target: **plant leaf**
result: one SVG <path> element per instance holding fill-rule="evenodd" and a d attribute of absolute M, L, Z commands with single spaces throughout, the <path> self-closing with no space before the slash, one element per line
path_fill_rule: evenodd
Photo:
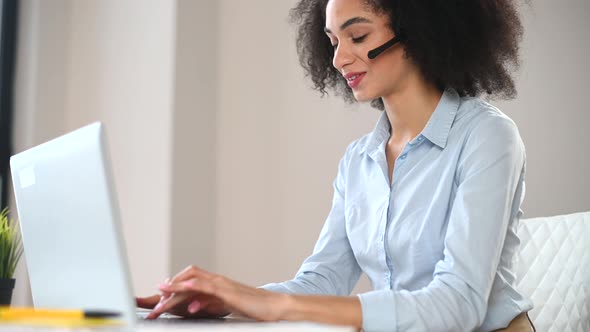
<path fill-rule="evenodd" d="M 9 219 L 8 214 L 8 209 L 4 208 L 0 213 L 0 278 L 13 278 L 18 263 L 22 255 L 23 251 L 22 241 L 17 223 Z"/>

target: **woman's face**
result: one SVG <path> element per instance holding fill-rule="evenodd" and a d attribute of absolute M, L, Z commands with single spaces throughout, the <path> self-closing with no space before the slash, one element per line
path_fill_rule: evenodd
<path fill-rule="evenodd" d="M 330 0 L 327 5 L 325 30 L 334 48 L 333 66 L 345 77 L 355 96 L 358 101 L 367 101 L 390 95 L 403 88 L 409 73 L 412 69 L 409 60 L 404 57 L 403 47 L 398 43 L 373 59 L 368 59 L 368 52 L 380 46 L 395 36 L 390 27 L 389 17 L 385 14 L 376 12 L 363 0 Z"/>

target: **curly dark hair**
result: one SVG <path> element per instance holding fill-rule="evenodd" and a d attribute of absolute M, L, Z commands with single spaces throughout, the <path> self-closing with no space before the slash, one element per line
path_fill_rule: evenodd
<path fill-rule="evenodd" d="M 519 43 L 522 38 L 523 30 L 515 1 L 507 0 L 365 0 L 366 4 L 377 13 L 386 13 L 390 18 L 390 25 L 393 32 L 401 37 L 406 57 L 416 64 L 426 80 L 433 83 L 440 89 L 453 88 L 462 96 L 478 96 L 486 93 L 490 98 L 509 99 L 516 97 L 516 89 L 511 75 L 519 66 Z M 355 100 L 352 91 L 340 73 L 332 65 L 334 50 L 324 31 L 327 0 L 301 0 L 290 12 L 290 21 L 298 26 L 296 42 L 300 61 L 307 76 L 311 77 L 315 89 L 326 95 L 329 88 L 352 104 Z M 381 98 L 371 102 L 374 107 L 383 110 L 384 106 Z"/>

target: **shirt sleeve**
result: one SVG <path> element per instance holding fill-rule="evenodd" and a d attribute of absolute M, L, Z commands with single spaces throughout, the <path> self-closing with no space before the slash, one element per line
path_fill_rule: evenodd
<path fill-rule="evenodd" d="M 334 192 L 331 210 L 325 222 L 315 246 L 312 255 L 305 260 L 296 275 L 294 279 L 280 283 L 268 284 L 260 287 L 267 290 L 285 293 L 328 295 L 349 295 L 361 275 L 361 269 L 358 264 L 349 243 L 345 227 L 344 203 L 345 193 L 345 182 L 347 171 L 347 160 L 351 149 L 350 145 L 345 155 L 339 163 L 338 173 L 334 183 Z"/>
<path fill-rule="evenodd" d="M 496 116 L 484 120 L 477 125 L 465 141 L 456 174 L 457 187 L 456 194 L 450 208 L 448 226 L 444 242 L 445 247 L 443 259 L 436 264 L 432 282 L 424 288 L 412 291 L 400 290 L 378 290 L 359 295 L 362 307 L 363 327 L 365 331 L 472 331 L 482 324 L 486 315 L 488 301 L 505 240 L 510 219 L 517 218 L 522 196 L 525 156 L 524 147 L 514 123 L 508 118 Z"/>

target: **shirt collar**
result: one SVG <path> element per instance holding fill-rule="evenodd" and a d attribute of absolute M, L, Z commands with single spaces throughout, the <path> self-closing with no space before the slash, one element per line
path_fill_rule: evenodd
<path fill-rule="evenodd" d="M 421 134 L 433 143 L 444 149 L 447 143 L 449 133 L 453 123 L 460 104 L 460 97 L 456 91 L 452 89 L 446 89 L 444 92 L 438 104 L 426 125 Z"/>
<path fill-rule="evenodd" d="M 460 104 L 460 97 L 456 91 L 452 89 L 446 89 L 443 94 L 438 104 L 426 125 L 420 134 L 433 143 L 442 148 L 446 147 L 449 133 L 453 123 Z M 373 131 L 371 132 L 365 145 L 365 151 L 369 154 L 373 154 L 385 140 L 389 139 L 390 133 L 390 124 L 386 112 L 383 111 Z"/>
<path fill-rule="evenodd" d="M 373 131 L 369 134 L 368 139 L 365 145 L 365 152 L 372 155 L 379 150 L 379 146 L 390 137 L 390 124 L 387 115 L 385 111 L 383 111 L 378 120 Z"/>

